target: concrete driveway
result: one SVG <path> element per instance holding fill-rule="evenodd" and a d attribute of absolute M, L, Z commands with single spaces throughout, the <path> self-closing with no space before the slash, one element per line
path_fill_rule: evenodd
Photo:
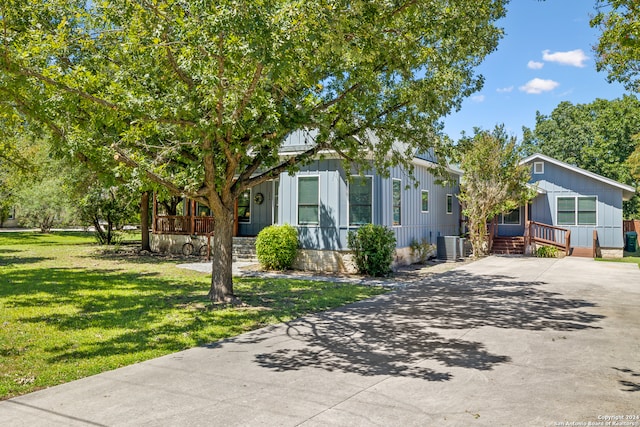
<path fill-rule="evenodd" d="M 635 264 L 603 263 L 585 259 L 550 259 L 490 257 L 423 280 L 392 293 L 335 310 L 246 334 L 237 338 L 163 357 L 9 400 L 0 402 L 0 426 L 71 425 L 86 426 L 266 425 L 399 425 L 521 426 L 526 425 L 640 425 L 640 271 Z"/>

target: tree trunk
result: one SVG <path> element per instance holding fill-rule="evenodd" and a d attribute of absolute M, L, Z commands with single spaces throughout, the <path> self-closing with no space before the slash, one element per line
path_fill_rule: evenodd
<path fill-rule="evenodd" d="M 150 251 L 149 226 L 149 191 L 142 192 L 141 201 L 141 207 L 140 211 L 141 221 L 141 230 L 142 234 L 141 243 L 141 249 L 144 251 Z"/>
<path fill-rule="evenodd" d="M 215 215 L 214 233 L 212 237 L 211 251 L 212 261 L 212 270 L 211 287 L 209 293 L 209 297 L 212 302 L 235 302 L 236 299 L 233 293 L 232 268 L 232 259 L 233 237 L 234 221 L 233 210 L 226 210 L 222 215 Z"/>

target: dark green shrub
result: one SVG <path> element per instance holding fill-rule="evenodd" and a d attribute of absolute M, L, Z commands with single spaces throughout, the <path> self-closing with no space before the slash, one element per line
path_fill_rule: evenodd
<path fill-rule="evenodd" d="M 260 231 L 256 240 L 256 251 L 258 260 L 263 267 L 270 270 L 285 270 L 291 267 L 297 255 L 298 241 L 297 229 L 290 225 L 286 224 L 284 225 L 275 225 L 269 226 Z"/>
<path fill-rule="evenodd" d="M 390 228 L 379 225 L 368 224 L 360 227 L 357 231 L 350 231 L 348 235 L 348 246 L 354 252 L 355 262 L 359 272 L 365 274 L 373 276 L 382 276 L 388 274 L 391 270 L 391 265 L 395 251 L 396 241 L 394 233 Z"/>
<path fill-rule="evenodd" d="M 536 256 L 538 257 L 549 258 L 554 258 L 558 256 L 558 248 L 557 248 L 553 246 L 541 246 L 536 249 Z"/>

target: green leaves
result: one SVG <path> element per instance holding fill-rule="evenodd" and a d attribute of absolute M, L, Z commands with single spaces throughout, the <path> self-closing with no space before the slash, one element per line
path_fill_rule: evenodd
<path fill-rule="evenodd" d="M 633 92 L 640 92 L 640 11 L 636 0 L 597 0 L 597 13 L 590 22 L 591 27 L 598 27 L 601 31 L 600 39 L 594 49 L 597 55 L 596 62 L 598 71 L 607 71 L 609 81 L 617 81 L 625 85 L 627 89 Z"/>

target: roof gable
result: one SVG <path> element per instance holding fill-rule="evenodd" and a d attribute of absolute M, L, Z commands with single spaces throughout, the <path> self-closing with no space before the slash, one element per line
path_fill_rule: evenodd
<path fill-rule="evenodd" d="M 536 153 L 522 160 L 520 164 L 530 163 L 536 160 L 541 160 L 553 164 L 570 171 L 574 172 L 619 189 L 622 190 L 623 200 L 629 200 L 636 191 L 634 187 L 616 181 L 567 163 L 563 162 L 551 157 L 538 153 Z"/>

